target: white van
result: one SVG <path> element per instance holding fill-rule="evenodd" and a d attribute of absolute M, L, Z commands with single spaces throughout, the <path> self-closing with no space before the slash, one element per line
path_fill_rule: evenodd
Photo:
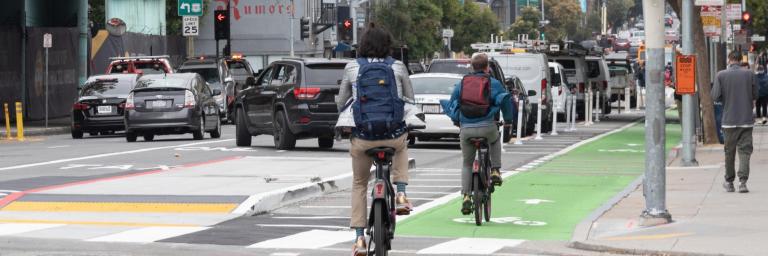
<path fill-rule="evenodd" d="M 567 95 L 570 95 L 570 91 L 565 73 L 564 67 L 560 64 L 556 62 L 549 62 L 549 70 L 551 79 L 551 94 L 553 98 L 553 107 L 559 115 L 558 118 L 560 120 L 564 120 L 560 116 L 565 117 L 566 112 L 565 103 Z"/>
<path fill-rule="evenodd" d="M 610 93 L 611 89 L 610 84 L 611 79 L 608 66 L 603 57 L 589 56 L 585 58 L 587 70 L 586 68 L 587 83 L 592 89 L 594 95 L 593 104 L 597 104 L 597 98 L 599 95 L 602 112 L 602 114 L 610 114 L 611 110 L 608 100 L 610 97 Z"/>
<path fill-rule="evenodd" d="M 551 62 L 556 62 L 562 65 L 564 69 L 567 83 L 573 94 L 576 94 L 577 104 L 577 113 L 582 119 L 584 115 L 584 93 L 586 89 L 586 66 L 585 57 L 583 56 L 556 55 L 548 57 Z"/>
<path fill-rule="evenodd" d="M 488 52 L 488 56 L 496 60 L 503 71 L 504 75 L 514 75 L 519 78 L 527 90 L 531 90 L 536 91 L 536 96 L 529 97 L 532 107 L 532 114 L 535 117 L 540 104 L 542 107 L 542 132 L 548 132 L 551 128 L 552 109 L 551 90 L 549 66 L 546 55 L 539 53 L 514 53 Z M 539 103 L 541 98 L 542 104 Z M 537 121 L 534 117 L 532 120 Z"/>

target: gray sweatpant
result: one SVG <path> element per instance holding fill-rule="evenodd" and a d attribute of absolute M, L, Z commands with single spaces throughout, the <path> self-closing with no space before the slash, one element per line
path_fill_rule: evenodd
<path fill-rule="evenodd" d="M 748 180 L 750 169 L 750 158 L 753 151 L 753 135 L 752 137 L 753 127 L 746 128 L 723 128 L 725 143 L 724 147 L 725 155 L 725 180 L 732 183 L 736 177 L 735 163 L 737 151 L 739 156 L 739 164 L 738 177 L 740 182 L 745 182 Z"/>
<path fill-rule="evenodd" d="M 492 168 L 501 168 L 501 143 L 499 143 L 499 132 L 495 125 L 492 125 L 484 127 L 462 127 L 460 133 L 461 148 L 463 156 L 462 181 L 462 194 L 469 194 L 472 180 L 472 168 L 476 153 L 476 150 L 474 146 L 469 140 L 470 138 L 481 137 L 486 138 L 489 144 L 489 151 Z"/>

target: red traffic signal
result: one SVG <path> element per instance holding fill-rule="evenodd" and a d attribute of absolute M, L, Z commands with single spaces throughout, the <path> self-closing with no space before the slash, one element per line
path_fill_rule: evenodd
<path fill-rule="evenodd" d="M 216 16 L 216 18 L 217 22 L 221 22 L 225 21 L 226 17 L 226 16 L 220 13 Z"/>
<path fill-rule="evenodd" d="M 748 11 L 744 11 L 743 13 L 742 11 L 742 23 L 745 24 L 745 25 L 750 23 L 751 19 L 751 15 Z"/>
<path fill-rule="evenodd" d="M 347 30 L 352 30 L 353 26 L 352 19 L 350 18 L 346 18 L 348 19 L 344 19 L 342 24 L 344 29 Z"/>
<path fill-rule="evenodd" d="M 215 40 L 224 40 L 229 39 L 230 33 L 229 10 L 214 10 L 214 32 Z"/>

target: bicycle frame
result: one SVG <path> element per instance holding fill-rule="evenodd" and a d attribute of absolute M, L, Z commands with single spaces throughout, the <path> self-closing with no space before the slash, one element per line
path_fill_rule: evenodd
<path fill-rule="evenodd" d="M 394 238 L 396 212 L 395 211 L 395 195 L 392 184 L 390 181 L 390 171 L 392 163 L 392 156 L 388 155 L 383 152 L 379 152 L 373 158 L 375 167 L 373 187 L 372 190 L 371 210 L 369 214 L 367 234 L 370 237 L 369 246 L 374 237 L 372 230 L 376 218 L 381 218 L 386 231 L 385 244 L 376 244 L 376 246 L 383 246 L 387 248 L 391 246 L 389 241 Z M 378 213 L 374 210 L 375 206 L 380 201 L 383 206 L 383 210 Z M 369 255 L 371 255 L 371 247 L 368 247 Z"/>

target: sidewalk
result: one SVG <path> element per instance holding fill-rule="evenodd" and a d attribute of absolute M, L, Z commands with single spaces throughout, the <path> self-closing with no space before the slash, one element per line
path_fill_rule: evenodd
<path fill-rule="evenodd" d="M 28 121 L 24 120 L 24 136 L 38 136 L 53 135 L 66 134 L 70 132 L 71 121 L 70 117 L 63 117 L 61 118 L 49 119 L 48 126 L 46 130 L 44 120 Z M 5 120 L 0 120 L 0 140 L 6 140 L 6 133 Z M 12 119 L 10 123 L 11 127 L 11 135 L 14 140 L 17 134 L 16 127 L 16 120 Z"/>
<path fill-rule="evenodd" d="M 768 165 L 768 127 L 756 127 L 754 131 L 754 152 L 751 159 L 751 171 L 749 183 L 750 194 L 726 193 L 722 187 L 724 172 L 724 156 L 722 146 L 697 147 L 696 158 L 701 164 L 697 167 L 681 167 L 679 158 L 672 160 L 667 169 L 667 207 L 674 221 L 670 224 L 653 227 L 638 227 L 639 217 L 645 205 L 642 188 L 638 186 L 627 190 L 627 195 L 590 225 L 580 225 L 583 229 L 575 233 L 584 235 L 574 237 L 572 247 L 585 250 L 642 255 L 765 255 L 768 251 L 768 218 L 768 200 L 765 196 L 768 186 L 768 175 L 764 174 L 762 167 Z"/>

